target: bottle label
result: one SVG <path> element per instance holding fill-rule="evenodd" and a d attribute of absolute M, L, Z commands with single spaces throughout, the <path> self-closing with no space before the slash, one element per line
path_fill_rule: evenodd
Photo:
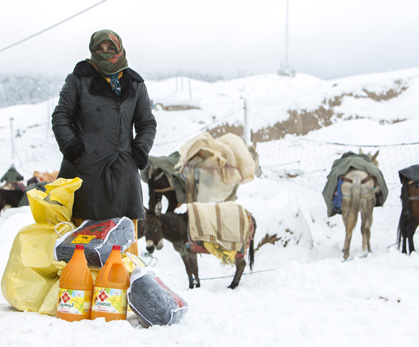
<path fill-rule="evenodd" d="M 110 313 L 127 314 L 127 291 L 122 289 L 117 289 L 101 287 L 95 287 L 94 289 L 92 305 L 92 311 Z"/>
<path fill-rule="evenodd" d="M 63 288 L 59 288 L 59 293 L 57 311 L 63 313 L 75 314 L 84 315 L 89 314 L 91 307 L 92 291 L 78 290 L 67 289 Z"/>

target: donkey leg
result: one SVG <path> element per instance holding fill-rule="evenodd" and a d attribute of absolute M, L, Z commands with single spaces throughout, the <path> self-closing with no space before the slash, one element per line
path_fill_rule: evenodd
<path fill-rule="evenodd" d="M 239 183 L 237 183 L 234 187 L 231 193 L 230 194 L 224 201 L 233 201 L 237 200 L 237 195 L 236 195 L 239 185 Z"/>
<path fill-rule="evenodd" d="M 190 167 L 189 165 L 186 177 L 186 203 L 191 203 L 196 201 L 195 182 L 194 169 L 191 165 Z"/>
<path fill-rule="evenodd" d="M 181 257 L 184 263 L 188 278 L 189 286 L 190 289 L 193 289 L 194 287 L 193 267 L 192 264 L 190 254 L 191 253 L 186 253 L 188 254 L 181 254 Z"/>
<path fill-rule="evenodd" d="M 371 210 L 365 212 L 361 212 L 361 217 L 362 221 L 361 225 L 362 241 L 362 248 L 364 252 L 371 252 L 370 240 L 371 234 L 371 228 L 373 219 L 372 212 L 372 207 Z"/>
<path fill-rule="evenodd" d="M 354 229 L 349 229 L 347 226 L 346 231 L 346 235 L 344 243 L 343 252 L 343 257 L 344 259 L 348 259 L 349 258 L 350 250 L 350 246 L 353 230 Z"/>
<path fill-rule="evenodd" d="M 246 265 L 246 260 L 245 262 L 244 258 L 236 258 L 235 261 L 236 268 L 236 272 L 235 274 L 232 282 L 228 288 L 234 289 L 238 286 L 243 273 Z"/>
<path fill-rule="evenodd" d="M 407 238 L 404 233 L 402 236 L 402 252 L 403 254 L 407 254 Z"/>
<path fill-rule="evenodd" d="M 176 249 L 177 247 L 174 248 L 181 254 L 182 261 L 183 260 L 188 277 L 189 284 L 189 288 L 192 289 L 195 287 L 200 287 L 200 282 L 198 274 L 198 270 L 197 257 L 196 253 L 194 253 L 188 252 L 184 254 L 180 253 L 180 250 Z"/>
<path fill-rule="evenodd" d="M 173 212 L 178 206 L 178 202 L 177 200 L 175 191 L 170 191 L 165 194 L 165 195 L 168 200 L 168 207 L 166 211 L 166 213 L 169 212 Z"/>
<path fill-rule="evenodd" d="M 350 252 L 350 245 L 352 237 L 353 229 L 355 228 L 356 224 L 357 218 L 353 218 L 351 214 L 350 207 L 348 201 L 344 200 L 342 202 L 342 216 L 345 227 L 346 233 L 343 250 L 343 257 L 344 259 L 348 259 Z"/>
<path fill-rule="evenodd" d="M 197 254 L 195 253 L 190 253 L 191 265 L 192 269 L 195 279 L 195 287 L 198 288 L 200 287 L 200 281 L 198 271 L 198 267 Z"/>
<path fill-rule="evenodd" d="M 413 252 L 415 252 L 414 242 L 413 238 L 418 224 L 415 220 L 411 220 L 408 225 L 407 228 L 407 237 L 409 249 L 409 254 Z"/>

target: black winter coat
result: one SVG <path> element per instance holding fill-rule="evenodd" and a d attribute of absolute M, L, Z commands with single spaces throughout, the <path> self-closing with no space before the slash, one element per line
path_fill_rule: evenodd
<path fill-rule="evenodd" d="M 126 216 L 132 219 L 144 218 L 141 183 L 139 169 L 143 169 L 148 161 L 148 154 L 152 147 L 156 132 L 156 122 L 151 110 L 151 103 L 143 79 L 133 69 L 125 69 L 120 80 L 122 94 L 118 97 L 112 90 L 110 85 L 89 63 L 82 61 L 77 64 L 72 74 L 68 75 L 60 95 L 59 102 L 52 115 L 53 130 L 60 149 L 64 156 L 58 177 L 67 178 L 80 177 L 83 181 L 81 188 L 76 191 L 72 217 L 95 220 Z M 135 128 L 135 137 L 132 135 Z"/>

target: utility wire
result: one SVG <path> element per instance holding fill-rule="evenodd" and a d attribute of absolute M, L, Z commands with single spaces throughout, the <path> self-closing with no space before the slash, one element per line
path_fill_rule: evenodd
<path fill-rule="evenodd" d="M 103 0 L 99 2 L 75 14 L 51 26 L 44 29 L 39 32 L 32 35 L 14 43 L 1 49 L 0 48 L 0 53 L 13 47 L 24 42 L 33 38 L 47 31 L 64 23 L 78 16 L 83 13 L 88 11 L 93 8 L 107 1 L 108 0 Z"/>

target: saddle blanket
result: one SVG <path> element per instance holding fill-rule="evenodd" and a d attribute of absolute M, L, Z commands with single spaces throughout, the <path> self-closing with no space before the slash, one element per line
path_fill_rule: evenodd
<path fill-rule="evenodd" d="M 192 241 L 201 241 L 219 245 L 226 250 L 235 250 L 243 252 L 249 235 L 250 217 L 245 209 L 241 206 L 233 202 L 226 202 L 214 204 L 199 203 L 195 202 L 187 205 L 189 221 L 189 228 L 190 236 Z"/>
<path fill-rule="evenodd" d="M 327 177 L 327 182 L 322 193 L 327 206 L 327 216 L 330 217 L 337 213 L 333 208 L 333 196 L 338 183 L 339 176 L 346 174 L 351 168 L 364 171 L 373 176 L 376 177 L 380 190 L 378 194 L 376 194 L 376 206 L 383 206 L 384 203 L 388 195 L 388 189 L 383 175 L 376 165 L 373 164 L 367 155 L 363 154 L 356 154 L 352 152 L 346 152 L 338 159 L 333 162 L 331 171 Z"/>

